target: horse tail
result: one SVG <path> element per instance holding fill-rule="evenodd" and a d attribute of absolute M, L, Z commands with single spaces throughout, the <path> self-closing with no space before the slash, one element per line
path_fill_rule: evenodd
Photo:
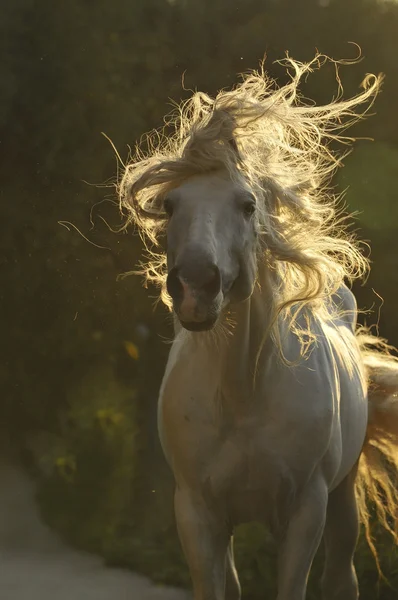
<path fill-rule="evenodd" d="M 396 350 L 384 340 L 372 335 L 362 328 L 357 331 L 357 340 L 359 345 L 368 382 L 368 407 L 369 412 L 366 436 L 359 464 L 357 483 L 357 494 L 360 519 L 364 526 L 367 541 L 376 561 L 380 575 L 381 570 L 375 546 L 372 538 L 370 524 L 370 506 L 374 507 L 378 521 L 389 533 L 398 545 L 398 359 L 391 353 Z"/>

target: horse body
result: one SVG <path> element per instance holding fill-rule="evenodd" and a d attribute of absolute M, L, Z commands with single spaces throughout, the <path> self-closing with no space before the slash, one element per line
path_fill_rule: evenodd
<path fill-rule="evenodd" d="M 258 332 L 264 324 L 264 315 L 252 310 L 258 299 L 253 296 L 239 312 L 249 312 L 252 323 L 239 314 L 233 337 L 215 341 L 210 334 L 190 334 L 181 330 L 174 341 L 159 397 L 159 427 L 163 448 L 175 475 L 178 486 L 203 496 L 231 525 L 250 520 L 264 521 L 273 528 L 279 526 L 274 521 L 284 497 L 291 503 L 315 471 L 330 492 L 352 469 L 360 454 L 367 426 L 367 400 L 358 348 L 353 376 L 349 377 L 343 360 L 351 361 L 343 339 L 342 357 L 337 356 L 328 336 L 319 332 L 317 347 L 304 363 L 293 366 L 283 364 L 271 344 L 262 354 L 256 388 L 252 389 L 253 366 L 250 362 L 258 343 Z M 293 333 L 288 333 L 283 352 L 293 358 L 298 351 L 298 344 Z M 356 343 L 351 323 L 337 323 L 335 333 L 339 337 L 339 328 L 344 328 L 352 346 Z M 254 348 L 250 348 L 250 329 L 254 334 Z"/>
<path fill-rule="evenodd" d="M 173 343 L 159 397 L 159 430 L 163 448 L 176 479 L 178 520 L 198 518 L 200 525 L 186 536 L 180 533 L 187 556 L 193 551 L 188 548 L 200 548 L 211 557 L 214 541 L 205 542 L 209 531 L 223 538 L 225 549 L 237 524 L 252 521 L 264 522 L 279 539 L 283 539 L 290 520 L 297 509 L 297 500 L 313 491 L 314 508 L 321 508 L 320 524 L 326 519 L 327 495 L 339 486 L 354 469 L 360 455 L 367 427 L 367 394 L 361 357 L 354 333 L 356 314 L 352 310 L 355 301 L 347 287 L 339 290 L 349 314 L 331 326 L 314 321 L 313 328 L 317 333 L 317 346 L 305 361 L 293 366 L 282 363 L 272 344 L 265 346 L 258 369 L 259 375 L 253 390 L 253 361 L 266 314 L 262 291 L 257 287 L 252 297 L 239 307 L 233 336 L 217 340 L 209 333 L 189 333 L 180 329 Z M 295 334 L 288 332 L 283 349 L 285 355 L 293 359 L 300 349 Z M 299 536 L 290 541 L 292 551 L 299 557 L 305 540 Z M 236 585 L 226 598 L 239 598 Z M 347 527 L 346 519 L 341 519 L 334 527 Z M 280 598 L 293 598 L 290 587 Z M 353 371 L 349 376 L 346 364 L 351 362 Z M 306 579 L 308 564 L 301 578 Z M 231 555 L 230 573 L 234 573 Z"/>
<path fill-rule="evenodd" d="M 135 220 L 155 244 L 160 230 L 167 232 L 167 278 L 159 270 L 166 263 L 155 254 L 146 276 L 163 284 L 163 296 L 175 313 L 175 335 L 160 392 L 158 415 L 160 440 L 176 481 L 175 508 L 178 531 L 192 577 L 195 600 L 240 600 L 240 586 L 234 564 L 232 541 L 234 525 L 249 521 L 264 521 L 278 542 L 278 600 L 304 600 L 309 569 L 323 536 L 325 548 L 325 564 L 322 585 L 323 600 L 357 600 L 358 587 L 353 560 L 358 535 L 359 513 L 369 535 L 365 491 L 375 501 L 381 521 L 394 535 L 386 517 L 397 518 L 398 494 L 384 464 L 376 460 L 377 451 L 398 471 L 398 366 L 379 339 L 359 333 L 355 298 L 343 281 L 359 275 L 367 263 L 353 243 L 338 226 L 335 207 L 320 197 L 314 178 L 321 179 L 333 169 L 324 165 L 332 158 L 320 141 L 335 121 L 377 90 L 377 82 L 357 99 L 318 108 L 293 106 L 298 81 L 309 67 L 292 62 L 297 74 L 290 85 L 270 95 L 261 73 L 231 92 L 221 93 L 217 103 L 198 94 L 186 108 L 186 119 L 177 132 L 174 158 L 158 156 L 129 166 L 122 187 Z M 368 349 L 380 345 L 383 352 Z"/>

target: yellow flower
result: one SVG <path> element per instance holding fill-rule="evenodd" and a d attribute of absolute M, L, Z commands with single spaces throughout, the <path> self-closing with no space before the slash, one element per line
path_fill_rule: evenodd
<path fill-rule="evenodd" d="M 139 351 L 137 347 L 133 342 L 129 341 L 124 341 L 124 346 L 129 356 L 134 360 L 138 360 L 139 358 Z"/>

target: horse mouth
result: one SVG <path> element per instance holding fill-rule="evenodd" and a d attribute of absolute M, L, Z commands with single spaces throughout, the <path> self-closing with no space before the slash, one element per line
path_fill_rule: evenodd
<path fill-rule="evenodd" d="M 180 323 L 183 328 L 189 331 L 194 332 L 201 332 L 208 331 L 214 328 L 217 321 L 217 317 L 215 316 L 202 321 L 182 321 L 180 318 Z"/>
<path fill-rule="evenodd" d="M 210 302 L 208 302 L 206 298 L 202 298 L 198 295 L 193 297 L 192 301 L 188 305 L 174 304 L 174 311 L 182 327 L 187 330 L 193 332 L 201 332 L 208 331 L 214 328 L 220 316 L 223 306 L 223 298 L 220 293 L 217 297 Z"/>

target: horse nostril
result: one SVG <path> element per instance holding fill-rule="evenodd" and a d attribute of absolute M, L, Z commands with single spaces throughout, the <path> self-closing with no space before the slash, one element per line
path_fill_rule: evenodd
<path fill-rule="evenodd" d="M 183 296 L 183 287 L 180 278 L 178 274 L 178 270 L 175 266 L 168 275 L 166 283 L 167 290 L 170 296 L 175 300 Z"/>
<path fill-rule="evenodd" d="M 213 300 L 218 294 L 221 288 L 221 277 L 220 272 L 217 266 L 213 264 L 208 265 L 195 265 L 194 268 L 190 265 L 184 265 L 181 267 L 173 267 L 167 277 L 167 290 L 172 299 L 178 302 L 182 301 L 188 287 L 194 293 L 207 297 L 207 300 Z"/>
<path fill-rule="evenodd" d="M 201 289 L 210 297 L 215 298 L 219 292 L 221 287 L 221 276 L 218 267 L 215 265 L 208 269 L 208 276 L 202 283 Z"/>

